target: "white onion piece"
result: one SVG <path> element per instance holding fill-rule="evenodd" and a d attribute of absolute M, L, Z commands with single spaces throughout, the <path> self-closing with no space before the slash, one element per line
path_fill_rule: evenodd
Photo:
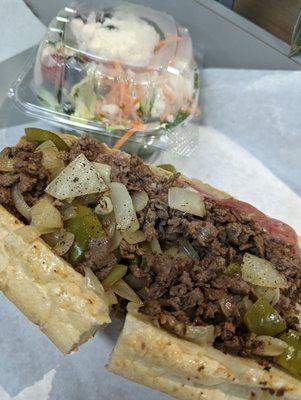
<path fill-rule="evenodd" d="M 69 232 L 64 232 L 63 234 L 57 243 L 53 248 L 54 252 L 60 256 L 62 256 L 68 252 L 72 245 L 75 237 L 73 233 Z"/>
<path fill-rule="evenodd" d="M 63 220 L 64 221 L 66 221 L 76 216 L 77 214 L 76 210 L 74 206 L 69 206 L 69 207 L 61 209 L 60 210 Z"/>
<path fill-rule="evenodd" d="M 43 167 L 51 173 L 52 177 L 56 177 L 65 167 L 65 165 L 62 159 L 61 159 L 59 150 L 51 140 L 49 140 L 42 143 L 42 144 L 37 147 L 36 151 L 41 151 L 42 153 L 42 163 Z"/>
<path fill-rule="evenodd" d="M 14 160 L 11 158 L 6 157 L 8 156 L 2 156 L 4 155 L 0 153 L 0 171 L 3 172 L 12 172 L 14 168 Z"/>
<path fill-rule="evenodd" d="M 187 260 L 187 255 L 186 255 L 179 250 L 180 249 L 174 246 L 173 246 L 169 248 L 165 251 L 165 254 L 167 254 L 174 257 L 179 257 L 186 258 Z"/>
<path fill-rule="evenodd" d="M 179 249 L 182 253 L 186 255 L 190 258 L 198 261 L 199 260 L 199 256 L 198 254 L 191 244 L 187 240 L 181 239 L 180 241 L 180 245 Z"/>
<path fill-rule="evenodd" d="M 80 154 L 77 158 L 70 163 L 47 187 L 45 191 L 54 198 L 61 200 L 67 199 L 94 193 L 98 193 L 106 191 L 107 187 L 103 180 L 99 176 L 97 172 L 93 166 L 83 154 Z"/>
<path fill-rule="evenodd" d="M 153 237 L 150 243 L 152 252 L 160 254 L 162 254 L 162 250 L 159 242 L 157 238 Z"/>
<path fill-rule="evenodd" d="M 244 255 L 242 265 L 241 272 L 243 280 L 254 285 L 269 288 L 287 288 L 287 282 L 285 278 L 278 272 L 272 263 L 264 259 L 259 258 L 248 253 Z"/>
<path fill-rule="evenodd" d="M 22 227 L 17 229 L 15 232 L 18 235 L 27 243 L 31 243 L 33 242 L 40 237 L 41 234 L 35 227 L 31 226 L 22 226 Z"/>
<path fill-rule="evenodd" d="M 244 299 L 243 297 L 242 302 L 246 311 L 253 305 L 253 303 L 248 296 L 244 296 Z"/>
<path fill-rule="evenodd" d="M 18 212 L 28 220 L 32 219 L 31 218 L 31 209 L 27 203 L 25 201 L 23 196 L 20 191 L 19 186 L 18 184 L 17 184 L 13 186 L 12 191 L 12 196 L 14 203 L 15 206 Z"/>
<path fill-rule="evenodd" d="M 280 289 L 278 288 L 274 289 L 263 287 L 257 286 L 253 286 L 252 288 L 252 292 L 254 293 L 257 298 L 263 298 L 267 300 L 273 306 L 277 304 L 280 298 Z"/>
<path fill-rule="evenodd" d="M 110 214 L 113 210 L 113 206 L 111 200 L 108 196 L 103 196 L 100 200 L 98 205 L 95 208 L 95 213 L 101 216 L 101 215 L 105 215 Z"/>
<path fill-rule="evenodd" d="M 288 344 L 280 339 L 269 336 L 263 336 L 265 335 L 261 336 L 256 336 L 256 340 L 263 342 L 263 348 L 257 347 L 259 348 L 253 350 L 253 353 L 258 355 L 265 356 L 270 356 L 272 357 L 281 355 L 287 348 Z"/>
<path fill-rule="evenodd" d="M 139 226 L 139 222 L 137 218 L 138 217 L 134 218 L 134 220 L 133 220 L 131 225 L 127 230 L 131 232 L 135 232 L 135 231 L 139 230 L 140 224 Z"/>
<path fill-rule="evenodd" d="M 136 303 L 130 302 L 127 305 L 127 312 L 131 314 L 137 314 L 139 310 L 140 307 L 141 306 Z M 154 321 L 154 325 L 156 322 L 157 321 Z M 159 325 L 158 327 L 160 327 Z"/>
<path fill-rule="evenodd" d="M 51 247 L 53 248 L 58 243 L 62 236 L 64 232 L 65 231 L 61 229 L 57 229 L 52 232 L 47 234 L 42 235 L 43 240 Z"/>
<path fill-rule="evenodd" d="M 144 191 L 136 191 L 131 195 L 135 211 L 138 212 L 144 209 L 147 205 L 149 201 L 149 197 L 147 193 Z"/>
<path fill-rule="evenodd" d="M 141 231 L 137 230 L 139 231 L 132 232 L 125 230 L 126 231 L 121 231 L 121 234 L 124 240 L 129 244 L 137 244 L 145 241 L 146 239 L 146 238 L 145 234 Z"/>
<path fill-rule="evenodd" d="M 65 202 L 68 204 L 72 204 L 75 199 L 74 197 L 69 197 L 71 198 L 65 199 Z"/>
<path fill-rule="evenodd" d="M 105 227 L 105 230 L 109 238 L 112 238 L 115 232 L 116 228 L 116 222 L 112 221 L 109 225 Z"/>
<path fill-rule="evenodd" d="M 242 315 L 240 316 L 244 316 L 246 312 L 253 304 L 253 303 L 249 298 L 248 296 L 245 296 L 241 301 L 237 302 L 237 306 L 240 314 Z"/>
<path fill-rule="evenodd" d="M 91 193 L 93 194 L 89 194 L 82 196 L 75 201 L 78 201 L 78 204 L 90 206 L 90 205 L 94 205 L 97 204 L 100 198 L 100 197 L 99 193 Z"/>
<path fill-rule="evenodd" d="M 116 296 L 114 292 L 111 289 L 105 292 L 107 303 L 109 306 L 113 305 L 118 304 L 118 301 Z"/>
<path fill-rule="evenodd" d="M 178 210 L 187 213 L 201 217 L 205 216 L 206 212 L 205 205 L 203 201 L 200 196 L 200 194 L 195 191 L 189 189 L 177 187 L 170 187 L 168 193 L 168 203 L 170 208 Z"/>
<path fill-rule="evenodd" d="M 299 322 L 297 325 L 297 330 L 301 335 L 301 306 L 300 304 L 296 304 L 296 310 L 297 312 L 296 317 L 298 318 Z"/>
<path fill-rule="evenodd" d="M 132 231 L 139 230 L 139 224 L 134 208 L 132 200 L 126 187 L 122 183 L 114 182 L 109 185 L 110 191 L 110 195 L 113 206 L 117 225 L 117 229 L 125 230 L 129 229 Z"/>
<path fill-rule="evenodd" d="M 99 295 L 104 298 L 105 296 L 105 292 L 103 287 L 101 283 L 94 273 L 93 272 L 90 267 L 84 267 L 85 277 L 85 282 L 87 286 L 93 290 Z"/>
<path fill-rule="evenodd" d="M 171 247 L 169 247 L 165 252 L 165 254 L 167 254 L 171 256 L 175 256 L 175 257 L 179 255 L 179 249 L 177 247 L 173 246 Z"/>
<path fill-rule="evenodd" d="M 226 296 L 225 298 L 221 299 L 218 301 L 220 306 L 223 313 L 226 317 L 230 317 L 233 313 L 233 300 L 230 300 L 230 298 Z"/>
<path fill-rule="evenodd" d="M 201 345 L 212 345 L 214 341 L 214 326 L 212 325 L 209 325 L 205 326 L 187 326 L 186 331 L 184 337 L 188 340 Z"/>
<path fill-rule="evenodd" d="M 109 165 L 96 162 L 92 162 L 93 167 L 94 167 L 98 174 L 104 181 L 107 185 L 108 184 L 111 182 L 111 166 L 109 166 Z"/>
<path fill-rule="evenodd" d="M 32 218 L 31 221 L 31 225 L 38 229 L 41 234 L 49 233 L 59 228 L 63 228 L 63 223 L 62 218 L 60 212 L 56 209 L 54 205 L 46 199 L 40 199 L 31 209 Z"/>
<path fill-rule="evenodd" d="M 106 215 L 102 215 L 100 219 L 101 219 L 102 224 L 106 232 L 108 237 L 111 238 L 113 237 L 116 227 L 116 223 L 114 214 L 113 212 L 111 213 Z"/>
<path fill-rule="evenodd" d="M 137 294 L 135 292 L 125 281 L 121 279 L 112 287 L 112 291 L 116 294 L 125 299 L 131 302 L 141 305 L 143 304 L 141 300 Z"/>
<path fill-rule="evenodd" d="M 119 246 L 122 239 L 123 239 L 121 234 L 119 230 L 116 229 L 112 238 L 111 241 L 112 246 L 111 247 L 112 250 L 116 250 Z"/>

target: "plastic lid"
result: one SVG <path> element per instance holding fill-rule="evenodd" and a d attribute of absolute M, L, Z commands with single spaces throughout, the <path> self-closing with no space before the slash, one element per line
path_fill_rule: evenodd
<path fill-rule="evenodd" d="M 47 33 L 39 48 L 34 66 L 32 86 L 40 102 L 40 107 L 35 104 L 33 108 L 44 117 L 47 113 L 50 119 L 58 119 L 70 122 L 111 131 L 134 129 L 142 131 L 150 131 L 165 128 L 172 128 L 183 121 L 194 112 L 198 98 L 198 70 L 194 60 L 191 39 L 188 31 L 177 24 L 171 16 L 146 7 L 121 1 L 100 0 L 76 3 L 64 8 L 51 23 Z"/>

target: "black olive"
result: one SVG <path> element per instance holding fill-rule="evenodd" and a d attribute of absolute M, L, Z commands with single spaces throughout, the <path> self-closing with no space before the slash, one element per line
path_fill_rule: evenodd
<path fill-rule="evenodd" d="M 65 90 L 60 88 L 57 94 L 57 99 L 59 104 L 61 104 L 61 108 L 63 112 L 69 115 L 74 112 L 75 108 L 73 102 L 69 96 L 65 94 Z"/>
<path fill-rule="evenodd" d="M 71 114 L 75 111 L 75 106 L 73 100 L 69 94 L 67 93 L 65 88 L 60 88 L 57 93 L 56 97 L 58 102 L 61 106 L 61 110 L 66 114 L 70 115 Z"/>
<path fill-rule="evenodd" d="M 64 78 L 64 83 L 66 88 L 69 89 L 77 83 L 81 81 L 86 75 L 84 64 L 82 61 L 75 57 L 72 56 L 67 59 L 65 63 Z"/>
<path fill-rule="evenodd" d="M 96 17 L 96 22 L 98 22 L 102 24 L 104 23 L 106 19 L 110 19 L 114 16 L 113 15 L 110 11 L 104 11 Z"/>
<path fill-rule="evenodd" d="M 79 14 L 75 14 L 77 15 L 73 18 L 76 19 L 74 18 L 79 19 L 80 19 L 85 23 L 87 23 L 87 18 L 84 16 Z"/>
<path fill-rule="evenodd" d="M 70 102 L 64 102 L 66 103 L 62 103 L 61 108 L 62 106 L 62 111 L 66 114 L 70 115 L 70 114 L 74 113 L 75 109 L 74 104 L 73 104 Z"/>
<path fill-rule="evenodd" d="M 113 14 L 111 12 L 107 11 L 104 13 L 104 18 L 107 19 L 112 19 L 113 18 Z"/>
<path fill-rule="evenodd" d="M 118 30 L 116 29 L 118 28 L 113 25 L 109 25 L 105 26 L 107 28 L 105 29 L 114 30 Z"/>

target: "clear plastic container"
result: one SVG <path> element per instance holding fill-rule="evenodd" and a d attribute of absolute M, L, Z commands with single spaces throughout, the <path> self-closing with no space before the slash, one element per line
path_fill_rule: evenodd
<path fill-rule="evenodd" d="M 91 131 L 104 137 L 112 144 L 128 137 L 127 150 L 135 143 L 144 148 L 166 146 L 166 138 L 161 140 L 162 135 L 180 125 L 194 114 L 197 108 L 199 80 L 199 70 L 194 59 L 192 44 L 188 30 L 178 25 L 171 16 L 143 6 L 136 5 L 122 1 L 98 0 L 93 1 L 74 3 L 60 11 L 51 23 L 46 35 L 41 43 L 34 62 L 29 65 L 14 87 L 13 92 L 17 104 L 30 114 L 54 123 L 62 124 L 73 127 L 77 130 Z"/>

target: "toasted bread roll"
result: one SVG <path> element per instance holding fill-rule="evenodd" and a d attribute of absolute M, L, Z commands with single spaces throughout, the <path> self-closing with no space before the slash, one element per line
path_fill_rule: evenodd
<path fill-rule="evenodd" d="M 69 353 L 96 333 L 98 328 L 110 321 L 106 300 L 85 285 L 85 278 L 75 271 L 66 261 L 54 254 L 52 250 L 40 239 L 28 244 L 18 233 L 18 229 L 24 225 L 4 208 L 0 205 L 0 288 L 4 293 L 33 323 L 37 324 L 40 328 L 63 353 Z"/>
<path fill-rule="evenodd" d="M 254 360 L 227 355 L 211 347 L 205 347 L 184 340 L 154 326 L 146 317 L 134 311 L 134 313 L 128 313 L 123 331 L 111 356 L 108 366 L 108 370 L 131 380 L 161 391 L 181 400 L 262 400 L 280 398 L 287 400 L 296 400 L 301 398 L 301 385 L 299 381 L 276 367 L 265 368 Z"/>

